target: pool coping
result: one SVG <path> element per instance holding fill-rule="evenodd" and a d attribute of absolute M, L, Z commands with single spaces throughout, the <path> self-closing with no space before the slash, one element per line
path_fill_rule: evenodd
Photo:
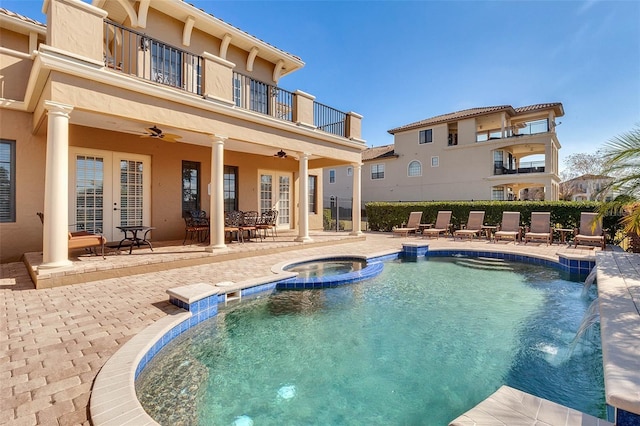
<path fill-rule="evenodd" d="M 606 402 L 612 407 L 616 407 L 618 412 L 612 414 L 615 419 L 635 417 L 634 424 L 640 424 L 640 416 L 632 413 L 640 413 L 640 369 L 638 365 L 638 355 L 640 351 L 640 279 L 638 275 L 640 268 L 637 255 L 603 252 L 596 255 L 598 267 L 597 275 L 600 321 Z M 631 259 L 635 259 L 636 265 L 632 263 Z"/>
<path fill-rule="evenodd" d="M 90 417 L 93 425 L 154 425 L 158 424 L 144 409 L 138 400 L 135 389 L 135 381 L 138 375 L 146 365 L 161 348 L 178 335 L 190 328 L 190 323 L 196 324 L 205 319 L 203 315 L 199 316 L 191 310 L 167 316 L 146 328 L 131 339 L 107 361 L 96 378 L 92 390 L 90 405 Z M 457 254 L 463 254 L 473 257 L 489 257 L 544 265 L 581 273 L 590 272 L 589 264 L 596 265 L 596 257 L 550 256 L 527 254 L 497 247 L 493 250 L 455 249 L 428 249 L 429 243 L 412 243 L 403 243 L 402 250 L 388 250 L 366 256 L 352 256 L 382 262 L 399 258 L 403 256 L 424 256 L 428 252 L 433 256 L 451 256 Z M 279 263 L 271 268 L 273 275 L 239 282 L 225 282 L 218 286 L 198 282 L 201 290 L 218 303 L 226 303 L 228 294 L 253 294 L 272 290 L 276 288 L 277 283 L 295 278 L 297 274 L 282 270 L 284 266 L 304 261 L 331 258 L 331 256 L 312 256 Z M 607 370 L 619 374 L 629 370 L 622 370 L 615 364 L 613 369 L 605 366 L 605 383 L 613 386 L 612 390 L 607 386 L 606 395 L 607 403 L 610 404 L 610 393 L 614 403 L 621 403 L 625 406 L 615 405 L 625 410 L 629 409 L 640 411 L 640 404 L 636 400 L 635 404 L 615 391 L 619 385 L 617 381 L 606 380 Z M 617 350 L 612 342 L 608 342 L 607 350 Z M 196 300 L 189 288 L 185 286 L 184 290 Z M 169 293 L 177 289 L 172 289 L 167 291 L 175 300 L 177 295 Z M 603 328 L 603 358 L 605 345 L 604 340 L 605 334 Z M 635 389 L 640 389 L 640 378 Z M 598 286 L 601 278 L 598 270 Z"/>

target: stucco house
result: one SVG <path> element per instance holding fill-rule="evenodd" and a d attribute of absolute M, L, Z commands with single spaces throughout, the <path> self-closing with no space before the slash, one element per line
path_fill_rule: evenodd
<path fill-rule="evenodd" d="M 154 240 L 182 240 L 185 228 L 183 213 L 197 208 L 209 212 L 211 223 L 210 251 L 224 249 L 224 211 L 278 209 L 278 227 L 296 230 L 297 241 L 309 241 L 309 229 L 321 229 L 322 167 L 353 166 L 353 201 L 359 205 L 361 151 L 367 147 L 361 137 L 361 116 L 353 112 L 343 112 L 315 101 L 315 97 L 300 90 L 288 91 L 279 86 L 280 80 L 305 66 L 301 59 L 251 35 L 186 2 L 174 0 L 132 2 L 95 0 L 90 4 L 77 0 L 44 0 L 45 24 L 0 8 L 0 262 L 17 260 L 24 252 L 43 251 L 43 270 L 69 266 L 68 231 L 101 229 L 109 242 L 123 238 L 118 226 L 139 225 L 154 226 Z M 44 211 L 44 224 L 35 213 Z"/>
<path fill-rule="evenodd" d="M 601 175 L 585 174 L 561 183 L 561 191 L 568 200 L 575 201 L 611 201 L 615 195 L 611 190 L 604 190 L 614 181 L 612 177 Z"/>
<path fill-rule="evenodd" d="M 474 108 L 441 115 L 388 130 L 394 137 L 394 144 L 371 148 L 363 152 L 362 201 L 497 200 L 524 199 L 528 194 L 543 191 L 545 200 L 559 200 L 559 184 L 558 151 L 561 147 L 555 131 L 557 118 L 564 115 L 562 103 L 547 103 L 514 108 L 508 105 Z M 325 169 L 325 191 L 339 192 L 332 187 Z M 335 169 L 336 180 L 341 179 L 342 171 Z"/>

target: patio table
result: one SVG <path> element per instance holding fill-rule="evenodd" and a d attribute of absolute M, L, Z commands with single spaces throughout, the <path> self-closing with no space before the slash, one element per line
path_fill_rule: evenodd
<path fill-rule="evenodd" d="M 124 238 L 119 242 L 118 247 L 118 251 L 126 240 L 130 247 L 129 253 L 130 255 L 135 244 L 138 248 L 142 245 L 148 245 L 153 252 L 153 248 L 150 241 L 147 239 L 148 233 L 156 227 L 140 226 L 118 226 L 116 228 L 121 230 L 124 234 Z M 143 233 L 141 238 L 138 235 L 139 233 Z"/>

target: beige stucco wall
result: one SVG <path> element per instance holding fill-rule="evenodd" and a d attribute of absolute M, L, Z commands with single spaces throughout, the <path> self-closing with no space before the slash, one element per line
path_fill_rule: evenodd
<path fill-rule="evenodd" d="M 493 151 L 497 149 L 508 151 L 518 151 L 513 145 L 529 143 L 541 147 L 544 154 L 544 146 L 549 146 L 554 143 L 554 135 L 542 134 L 517 140 L 511 138 L 475 143 L 475 127 L 471 130 L 471 124 L 475 120 L 463 120 L 459 125 L 459 144 L 455 146 L 448 146 L 448 131 L 446 125 L 433 126 L 433 143 L 419 144 L 419 129 L 395 134 L 395 152 L 399 158 L 367 161 L 364 165 L 362 172 L 362 198 L 364 202 L 373 201 L 419 201 L 442 200 L 491 200 L 493 186 L 514 184 L 551 187 L 552 182 L 559 180 L 553 173 L 543 173 L 493 176 Z M 375 164 L 385 164 L 385 179 L 371 180 L 371 166 Z M 422 163 L 422 176 L 408 177 L 408 165 L 413 159 Z M 438 157 L 439 167 L 432 167 L 431 157 Z M 525 155 L 519 154 L 517 157 L 526 159 Z M 552 163 L 551 155 L 546 162 Z"/>
<path fill-rule="evenodd" d="M 0 29 L 0 46 L 8 50 L 6 51 L 0 51 L 0 98 L 24 101 L 25 90 L 28 82 L 27 78 L 30 72 L 33 62 L 30 58 L 24 56 L 29 53 L 29 36 L 4 29 Z"/>
<path fill-rule="evenodd" d="M 16 155 L 16 223 L 0 223 L 0 262 L 18 261 L 23 253 L 42 250 L 42 225 L 36 213 L 43 210 L 44 196 L 45 151 L 46 141 L 44 135 L 33 135 L 27 130 L 31 128 L 31 114 L 2 109 L 0 113 L 0 138 L 15 141 Z"/>

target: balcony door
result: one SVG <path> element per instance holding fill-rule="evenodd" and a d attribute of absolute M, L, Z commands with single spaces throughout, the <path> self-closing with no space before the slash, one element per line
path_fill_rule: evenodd
<path fill-rule="evenodd" d="M 69 222 L 72 226 L 71 230 L 102 231 L 108 241 L 119 241 L 123 234 L 115 227 L 130 225 L 150 225 L 150 156 L 77 148 L 70 148 L 70 191 Z"/>
<path fill-rule="evenodd" d="M 260 196 L 259 200 L 260 212 L 267 210 L 274 209 L 278 211 L 277 225 L 279 229 L 291 229 L 291 189 L 292 175 L 289 173 L 284 173 L 268 171 L 259 171 Z"/>

